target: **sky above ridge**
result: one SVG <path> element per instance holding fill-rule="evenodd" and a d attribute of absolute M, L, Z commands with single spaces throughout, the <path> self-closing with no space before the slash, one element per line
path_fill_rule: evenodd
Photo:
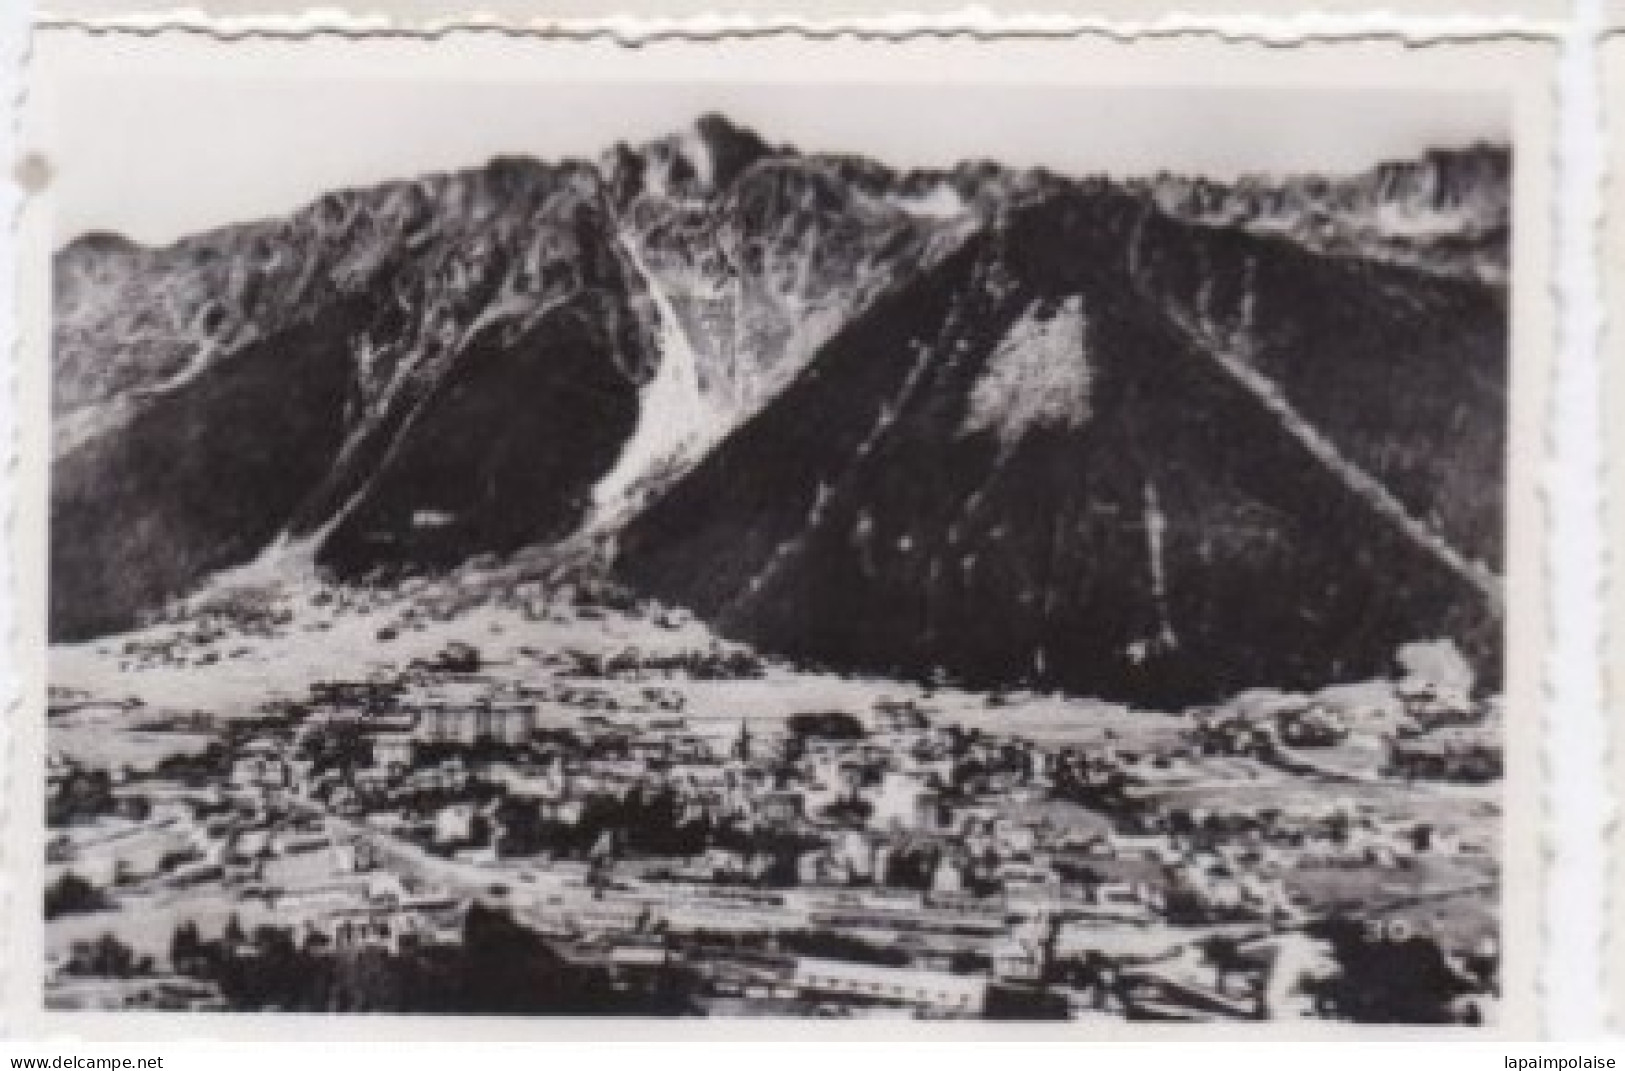
<path fill-rule="evenodd" d="M 704 112 L 718 111 L 772 143 L 808 151 L 862 154 L 897 168 L 947 167 L 965 159 L 989 159 L 1015 167 L 1043 166 L 1064 174 L 1146 175 L 1161 170 L 1230 180 L 1242 174 L 1354 173 L 1387 159 L 1411 158 L 1430 148 L 1509 140 L 1510 120 L 1505 100 L 1493 94 L 1390 90 L 1095 86 L 676 83 L 611 84 L 505 81 L 184 76 L 110 74 L 67 79 L 57 89 L 52 121 L 56 232 L 60 242 L 89 231 L 112 231 L 151 244 L 225 224 L 286 214 L 327 191 L 483 164 L 497 155 L 594 158 L 617 142 L 639 143 L 682 129 Z"/>

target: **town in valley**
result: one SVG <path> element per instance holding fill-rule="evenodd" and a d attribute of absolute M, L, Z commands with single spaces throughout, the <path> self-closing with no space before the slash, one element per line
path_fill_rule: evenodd
<path fill-rule="evenodd" d="M 94 677 L 131 693 L 52 688 L 46 860 L 47 998 L 53 1007 L 425 1011 L 501 1014 L 757 1015 L 1241 1021 L 1281 1017 L 1473 1023 L 1494 1015 L 1498 982 L 1499 703 L 1478 696 L 1447 643 L 1403 650 L 1393 678 L 1306 695 L 1258 690 L 1212 706 L 1163 713 L 1019 690 L 978 692 L 924 682 L 869 682 L 798 669 L 715 638 L 685 613 L 655 606 L 534 599 L 468 609 L 354 587 L 301 596 L 226 587 L 133 636 L 57 651 L 55 678 Z M 268 681 L 292 680 L 363 632 L 377 651 L 369 665 L 256 699 Z M 218 679 L 221 710 L 175 704 Z"/>

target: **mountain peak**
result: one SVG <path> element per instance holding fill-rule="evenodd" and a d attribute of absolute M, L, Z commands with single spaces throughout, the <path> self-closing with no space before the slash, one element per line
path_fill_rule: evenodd
<path fill-rule="evenodd" d="M 58 255 L 65 257 L 82 256 L 89 257 L 122 255 L 139 251 L 143 246 L 121 234 L 109 231 L 90 231 L 76 237 L 60 249 Z"/>
<path fill-rule="evenodd" d="M 1508 147 L 1481 142 L 1458 148 L 1436 148 L 1414 157 L 1384 161 L 1360 173 L 1339 178 L 1320 175 L 1269 176 L 1248 174 L 1230 182 L 1164 174 L 1129 184 L 1151 198 L 1162 212 L 1191 222 L 1284 237 L 1321 254 L 1394 263 L 1441 275 L 1504 284 L 1509 272 L 1505 235 L 1510 224 L 1511 154 Z"/>
<path fill-rule="evenodd" d="M 699 116 L 694 125 L 694 132 L 710 154 L 712 186 L 725 187 L 758 160 L 773 153 L 767 143 L 752 130 L 738 126 L 721 114 L 712 112 Z"/>
<path fill-rule="evenodd" d="M 621 142 L 608 152 L 601 163 L 613 189 L 621 200 L 647 191 L 662 195 L 701 196 L 727 187 L 754 164 L 775 151 L 753 131 L 737 125 L 717 112 L 701 114 L 690 126 L 633 148 Z"/>

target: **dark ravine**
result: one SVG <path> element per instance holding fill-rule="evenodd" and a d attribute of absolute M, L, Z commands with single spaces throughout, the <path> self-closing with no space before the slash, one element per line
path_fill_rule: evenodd
<path fill-rule="evenodd" d="M 1384 669 L 1399 643 L 1453 637 L 1493 684 L 1498 670 L 1506 395 L 1507 153 L 1491 147 L 1437 154 L 1347 180 L 1219 185 L 1164 178 L 1126 185 L 969 165 L 944 173 L 897 173 L 865 160 L 801 156 L 709 116 L 693 132 L 583 163 L 501 159 L 482 169 L 330 195 L 287 219 L 232 227 L 150 250 L 104 234 L 73 242 L 57 256 L 51 542 L 51 636 L 71 641 L 115 631 L 273 545 L 300 544 L 318 569 L 341 581 L 447 569 L 478 555 L 540 551 L 606 525 L 614 575 L 639 594 L 689 606 L 726 635 L 821 664 L 1000 686 L 1029 683 L 1146 702 L 1200 699 L 1256 684 L 1312 686 Z"/>

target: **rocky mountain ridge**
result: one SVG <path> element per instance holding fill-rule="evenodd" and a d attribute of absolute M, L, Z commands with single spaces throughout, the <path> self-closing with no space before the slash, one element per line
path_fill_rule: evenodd
<path fill-rule="evenodd" d="M 1351 178 L 1338 180 L 1317 176 L 1297 176 L 1284 181 L 1251 177 L 1230 184 L 1165 175 L 1138 185 L 1169 215 L 1210 226 L 1241 228 L 1262 235 L 1279 235 L 1324 255 L 1362 258 L 1397 264 L 1435 274 L 1471 278 L 1499 286 L 1508 283 L 1512 177 L 1510 152 L 1480 143 L 1460 150 L 1433 150 L 1415 160 L 1386 162 Z"/>
<path fill-rule="evenodd" d="M 998 681 L 1031 680 L 1104 695 L 1197 694 L 1234 683 L 1297 683 L 1361 672 L 1400 643 L 1439 631 L 1495 663 L 1505 389 L 1506 153 L 1482 147 L 1379 168 L 1349 181 L 1217 186 L 1163 177 L 1127 185 L 971 164 L 940 172 L 898 172 L 860 158 L 803 155 L 709 116 L 688 131 L 591 162 L 500 159 L 481 169 L 329 195 L 285 219 L 227 228 L 151 250 L 105 235 L 75 240 L 56 258 L 51 634 L 65 640 L 121 629 L 212 575 L 257 559 L 342 580 L 433 572 L 488 553 L 549 567 L 587 557 L 637 592 L 692 606 L 727 635 L 830 664 Z"/>

